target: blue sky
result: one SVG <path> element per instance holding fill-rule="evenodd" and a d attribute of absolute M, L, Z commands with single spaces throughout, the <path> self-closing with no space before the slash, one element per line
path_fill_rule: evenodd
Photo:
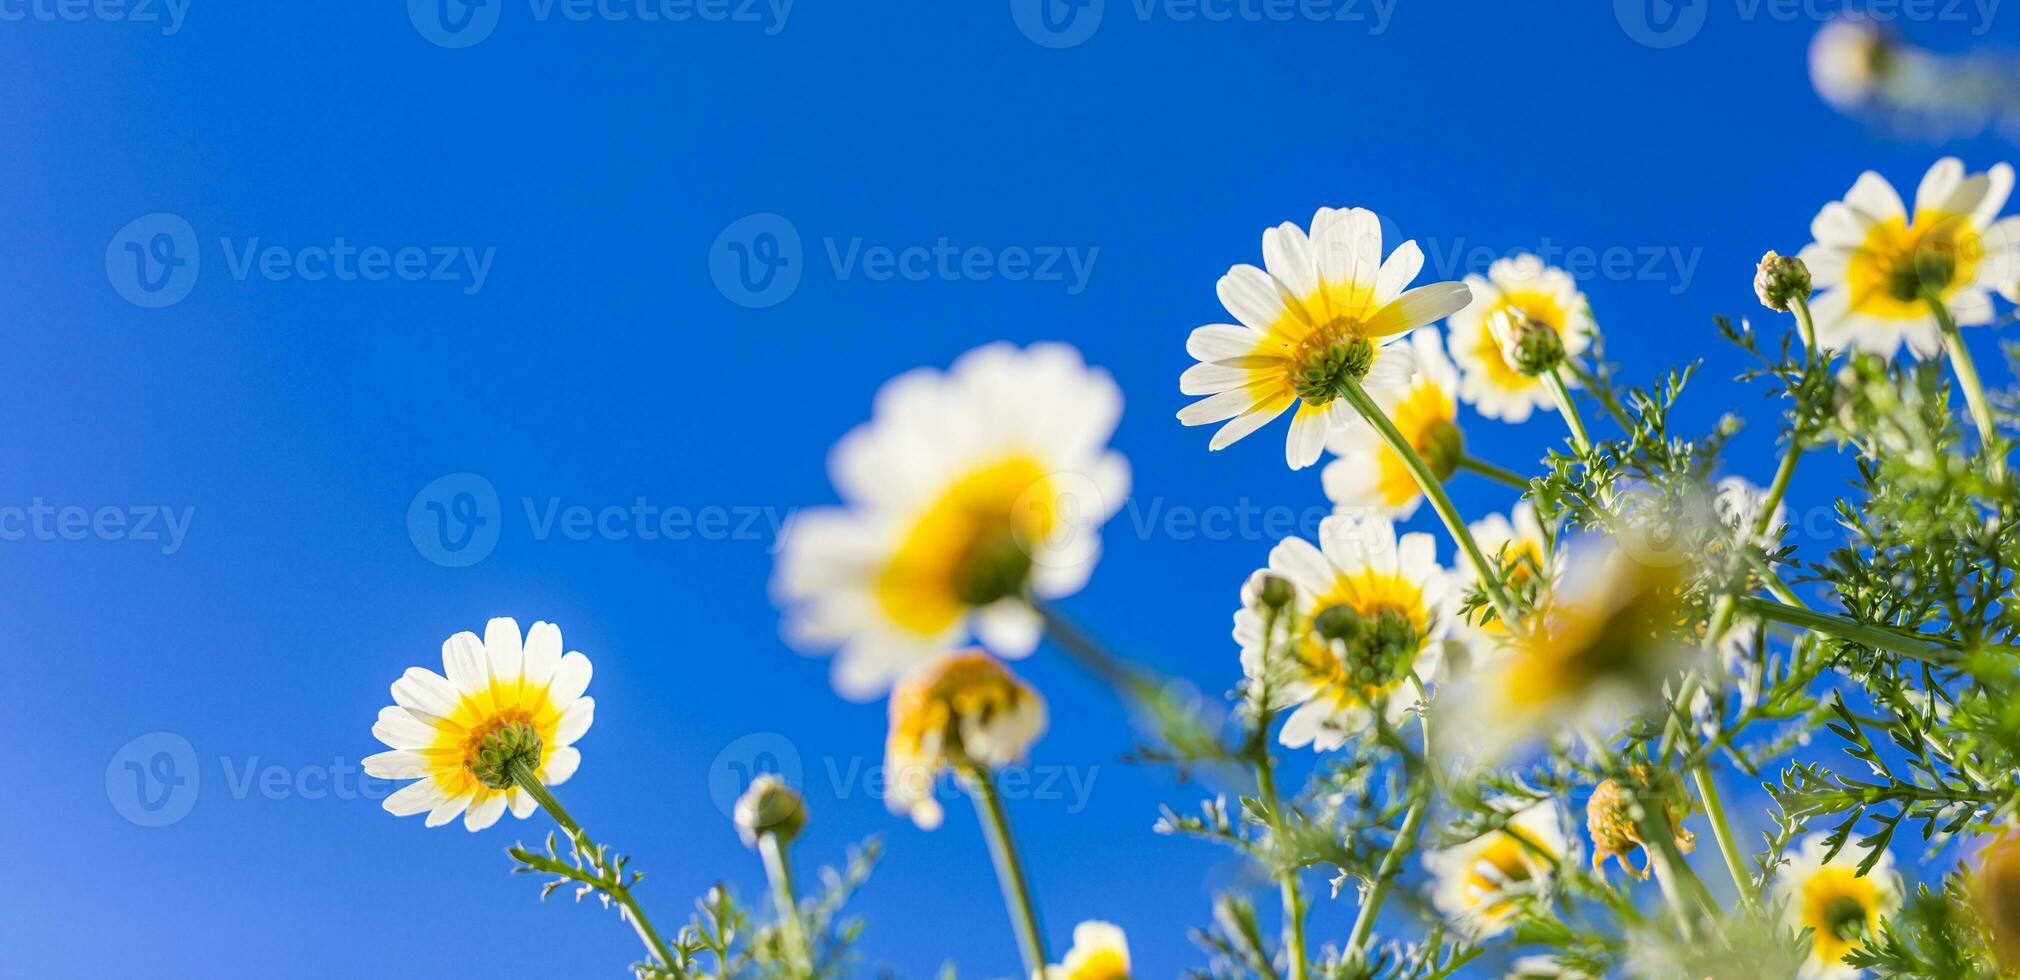
<path fill-rule="evenodd" d="M 160 1 L 145 8 L 0 2 L 0 155 L 9 173 L 0 250 L 5 519 L 47 521 L 0 544 L 17 693 L 1 719 L 13 782 L 0 807 L 17 833 L 0 893 L 0 971 L 19 976 L 616 976 L 637 952 L 613 914 L 536 898 L 533 882 L 508 877 L 504 846 L 547 831 L 540 819 L 475 835 L 388 817 L 354 771 L 392 679 L 496 614 L 553 621 L 596 665 L 597 721 L 564 797 L 593 833 L 638 856 L 647 904 L 669 926 L 717 879 L 755 898 L 763 878 L 720 808 L 723 782 L 766 754 L 798 760 L 812 813 L 803 869 L 881 833 L 890 854 L 860 899 L 869 960 L 917 977 L 952 959 L 974 977 L 1013 974 L 1015 952 L 977 830 L 960 805 L 929 835 L 888 815 L 867 778 L 880 758 L 884 709 L 834 697 L 825 664 L 787 649 L 766 592 L 777 520 L 832 498 L 824 457 L 886 378 L 998 338 L 1069 340 L 1118 378 L 1129 406 L 1113 443 L 1133 461 L 1136 496 L 1108 530 L 1105 561 L 1068 610 L 1117 646 L 1218 696 L 1239 669 L 1227 633 L 1238 585 L 1275 542 L 1260 526 L 1207 535 L 1165 520 L 1170 513 L 1269 507 L 1313 525 L 1325 505 L 1316 474 L 1283 469 L 1280 426 L 1219 455 L 1174 421 L 1187 331 L 1222 317 L 1212 287 L 1230 263 L 1258 261 L 1260 230 L 1331 204 L 1372 206 L 1450 278 L 1524 248 L 1592 264 L 1584 284 L 1614 356 L 1637 378 L 1684 359 L 1713 359 L 1682 414 L 1697 429 L 1734 410 L 1758 422 L 1738 442 L 1732 470 L 1764 479 L 1773 442 L 1768 403 L 1727 380 L 1742 365 L 1712 334 L 1713 312 L 1754 313 L 1750 273 L 1761 251 L 1803 246 L 1810 217 L 1869 166 L 1909 188 L 1942 151 L 1981 169 L 2013 150 L 1990 138 L 1908 145 L 1830 112 L 1809 93 L 1802 56 L 1819 8 L 1702 0 L 1644 19 L 1633 5 L 1249 3 L 1207 20 L 1179 0 L 1114 0 L 1057 34 L 1002 2 L 727 6 L 494 0 L 458 35 L 425 3 L 334 6 Z M 1119 760 L 1132 735 L 1104 692 L 1046 648 L 1020 668 L 1051 699 L 1052 725 L 1033 762 L 1078 777 L 1011 803 L 1055 948 L 1083 917 L 1122 923 L 1146 977 L 1199 962 L 1184 933 L 1241 874 L 1219 851 L 1150 834 L 1159 802 L 1189 807 L 1203 789 Z M 496 539 L 474 564 L 441 564 L 409 511 L 496 493 Z M 1905 33 L 1939 49 L 2020 40 L 2020 19 L 1966 6 Z M 1547 415 L 1517 427 L 1469 423 L 1477 453 L 1519 467 L 1562 436 Z M 1502 489 L 1462 478 L 1453 494 L 1475 516 L 1511 503 Z M 1843 470 L 1829 461 L 1803 471 L 1797 505 L 1821 503 Z M 738 278 L 765 263 L 798 238 L 798 282 Z M 1343 937 L 1352 905 L 1320 902 L 1314 934 Z"/>

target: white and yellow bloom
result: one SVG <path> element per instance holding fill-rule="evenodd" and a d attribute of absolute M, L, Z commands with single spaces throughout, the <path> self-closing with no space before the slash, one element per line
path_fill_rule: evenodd
<path fill-rule="evenodd" d="M 1463 435 L 1457 423 L 1459 379 L 1435 328 L 1415 330 L 1408 339 L 1414 369 L 1404 384 L 1370 391 L 1372 399 L 1441 482 L 1454 474 L 1464 453 Z M 1321 479 L 1328 498 L 1344 513 L 1374 512 L 1398 519 L 1407 519 L 1423 500 L 1422 489 L 1402 459 L 1361 415 L 1349 412 L 1327 441 L 1327 447 L 1337 458 L 1324 468 Z"/>
<path fill-rule="evenodd" d="M 1465 279 L 1472 292 L 1472 303 L 1450 318 L 1452 356 L 1460 368 L 1462 398 L 1485 416 L 1510 422 L 1525 422 L 1536 408 L 1554 409 L 1553 397 L 1542 380 L 1523 374 L 1508 359 L 1491 323 L 1497 315 L 1520 318 L 1555 329 L 1560 338 L 1565 356 L 1574 357 L 1586 350 L 1596 329 L 1587 300 L 1568 273 L 1546 265 L 1535 255 L 1523 254 L 1495 261 L 1484 278 L 1473 274 Z"/>
<path fill-rule="evenodd" d="M 1539 519 L 1532 501 L 1524 500 L 1517 503 L 1506 516 L 1494 512 L 1468 526 L 1483 554 L 1493 561 L 1497 555 L 1505 582 L 1519 588 L 1536 581 L 1535 594 L 1541 599 L 1558 580 L 1561 567 L 1553 559 L 1552 537 Z M 1511 636 L 1507 624 L 1491 613 L 1491 606 L 1482 605 L 1469 617 L 1461 617 L 1460 634 L 1477 665 L 1491 662 L 1503 652 Z M 1468 585 L 1478 582 L 1478 573 L 1469 562 L 1460 562 L 1454 567 L 1455 585 Z"/>
<path fill-rule="evenodd" d="M 1845 963 L 1844 958 L 1901 906 L 1902 886 L 1890 854 L 1883 854 L 1870 872 L 1861 877 L 1856 871 L 1860 858 L 1850 846 L 1828 861 L 1825 857 L 1829 849 L 1822 834 L 1806 837 L 1799 851 L 1778 874 L 1775 897 L 1784 905 L 1783 926 L 1791 931 L 1811 930 L 1811 952 L 1798 975 L 1806 980 L 1850 980 L 1861 972 Z"/>
<path fill-rule="evenodd" d="M 1131 974 L 1130 956 L 1126 937 L 1122 929 L 1110 923 L 1101 921 L 1084 921 L 1075 926 L 1073 945 L 1060 964 L 1045 968 L 1044 980 L 1128 980 Z"/>
<path fill-rule="evenodd" d="M 1286 720 L 1279 737 L 1284 746 L 1332 750 L 1371 725 L 1378 711 L 1391 724 L 1400 723 L 1420 700 L 1410 675 L 1430 684 L 1439 667 L 1449 618 L 1446 572 L 1437 564 L 1434 538 L 1418 532 L 1398 537 L 1390 521 L 1333 516 L 1321 522 L 1319 547 L 1295 537 L 1280 542 L 1270 553 L 1269 570 L 1293 584 L 1296 627 L 1289 645 L 1297 662 L 1289 667 L 1288 700 L 1300 704 Z"/>
<path fill-rule="evenodd" d="M 1427 851 L 1422 861 L 1434 878 L 1433 903 L 1443 916 L 1475 942 L 1510 929 L 1522 899 L 1545 895 L 1553 882 L 1555 865 L 1569 857 L 1564 811 L 1557 803 L 1545 800 L 1531 804 L 1510 817 L 1504 830 L 1497 830 L 1446 849 Z"/>
<path fill-rule="evenodd" d="M 1043 697 L 994 658 L 979 651 L 943 655 L 901 681 L 891 693 L 885 766 L 886 802 L 892 812 L 908 816 L 921 828 L 932 829 L 940 824 L 944 811 L 934 795 L 939 775 L 948 770 L 975 767 L 990 769 L 1021 761 L 1048 724 Z"/>
<path fill-rule="evenodd" d="M 1209 449 L 1223 449 L 1296 405 L 1287 440 L 1286 459 L 1294 470 L 1317 462 L 1328 432 L 1355 413 L 1342 397 L 1351 382 L 1373 389 L 1405 380 L 1408 363 L 1392 360 L 1391 341 L 1413 329 L 1440 320 L 1466 305 L 1469 294 L 1464 283 L 1442 282 L 1405 290 L 1421 271 L 1424 256 L 1413 240 L 1402 243 L 1384 261 L 1379 219 L 1369 210 L 1322 208 L 1313 216 L 1310 233 L 1289 222 L 1263 232 L 1264 269 L 1244 264 L 1233 267 L 1218 283 L 1219 300 L 1239 324 L 1213 324 L 1193 330 L 1186 351 L 1199 362 L 1183 374 L 1180 383 L 1183 394 L 1209 396 L 1183 409 L 1177 417 L 1187 426 L 1227 422 L 1214 435 Z"/>
<path fill-rule="evenodd" d="M 1833 349 L 1858 349 L 1890 358 L 1905 341 L 1918 357 L 1930 357 L 1942 352 L 1942 336 L 1926 297 L 1932 295 L 1945 306 L 1957 325 L 1984 325 L 1994 320 L 1991 292 L 2020 272 L 2020 218 L 1997 219 L 2012 190 L 2014 170 L 2003 162 L 1987 172 L 1967 176 L 1960 160 L 1945 157 L 1930 168 L 1917 189 L 1912 216 L 1893 186 L 1877 173 L 1865 171 L 1842 200 L 1826 204 L 1810 226 L 1814 241 L 1800 252 L 1820 293 L 1812 303 L 1818 344 Z"/>
<path fill-rule="evenodd" d="M 966 353 L 946 372 L 918 369 L 889 381 L 877 395 L 872 419 L 843 437 L 830 456 L 831 473 L 845 506 L 804 511 L 786 528 L 773 585 L 787 616 L 787 636 L 804 649 L 839 648 L 833 682 L 848 697 L 868 700 L 935 655 L 975 637 L 1001 656 L 1020 657 L 1035 648 L 1042 624 L 1024 597 L 1057 598 L 1082 588 L 1100 555 L 1098 529 L 1121 505 L 1130 485 L 1127 462 L 1105 446 L 1121 414 L 1122 396 L 1107 373 L 1087 366 L 1071 346 L 992 344 Z"/>
<path fill-rule="evenodd" d="M 522 770 L 549 787 L 567 781 L 579 766 L 580 752 L 573 745 L 593 723 L 594 699 L 583 696 L 592 674 L 590 661 L 580 651 L 563 654 L 562 635 L 555 625 L 537 621 L 523 638 L 513 618 L 490 619 L 483 640 L 467 630 L 450 637 L 442 646 L 444 674 L 413 666 L 390 688 L 395 705 L 382 709 L 372 734 L 392 749 L 363 759 L 364 771 L 375 778 L 416 780 L 385 799 L 383 808 L 398 816 L 426 813 L 426 826 L 441 826 L 460 815 L 471 832 L 489 828 L 506 810 L 523 819 L 539 805 L 516 781 Z"/>

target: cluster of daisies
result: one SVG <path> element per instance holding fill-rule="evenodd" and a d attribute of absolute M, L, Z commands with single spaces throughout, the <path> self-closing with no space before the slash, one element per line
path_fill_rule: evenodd
<path fill-rule="evenodd" d="M 1383 253 L 1381 223 L 1370 210 L 1329 208 L 1262 233 L 1263 266 L 1235 265 L 1217 284 L 1232 323 L 1203 325 L 1190 334 L 1181 423 L 1220 425 L 1209 446 L 1219 450 L 1290 411 L 1285 461 L 1300 470 L 1331 454 L 1319 481 L 1337 509 L 1312 541 L 1284 539 L 1243 588 L 1233 633 L 1252 684 L 1271 677 L 1281 745 L 1331 752 L 1374 726 L 1394 727 L 1439 708 L 1464 714 L 1473 749 L 1493 758 L 1525 739 L 1651 700 L 1685 655 L 1668 643 L 1622 652 L 1622 637 L 1676 632 L 1666 610 L 1645 600 L 1676 585 L 1617 546 L 1565 543 L 1529 501 L 1469 523 L 1454 521 L 1440 485 L 1470 464 L 1458 405 L 1505 423 L 1564 410 L 1596 328 L 1587 300 L 1568 274 L 1526 254 L 1495 262 L 1484 276 L 1414 286 L 1425 259 L 1413 241 Z M 926 830 L 943 820 L 936 785 L 950 774 L 984 806 L 994 770 L 1023 761 L 1046 728 L 1045 699 L 1003 663 L 1033 653 L 1050 623 L 1049 603 L 1081 590 L 1101 556 L 1100 530 L 1130 492 L 1129 464 L 1109 446 L 1124 404 L 1116 382 L 1065 344 L 994 344 L 892 379 L 876 394 L 870 418 L 836 443 L 828 463 L 841 505 L 802 513 L 786 532 L 772 585 L 790 641 L 808 651 L 832 653 L 835 690 L 856 701 L 888 696 L 887 805 Z M 587 658 L 563 651 L 558 628 L 499 619 L 442 645 L 443 673 L 412 667 L 398 680 L 373 732 L 390 750 L 365 760 L 373 776 L 416 780 L 384 804 L 437 825 L 460 816 L 471 831 L 547 806 L 566 829 L 574 827 L 546 789 L 570 778 L 593 713 Z M 2020 280 L 2020 218 L 1998 219 L 2013 182 L 2008 166 L 1973 175 L 1944 159 L 1920 183 L 1912 213 L 1884 179 L 1869 173 L 1818 215 L 1800 261 L 1817 288 L 1814 344 L 1841 350 L 1943 352 L 1944 309 L 1955 327 L 1992 320 L 1991 291 Z M 1508 930 L 1524 895 L 1547 893 L 1555 870 L 1583 847 L 1558 801 L 1513 801 L 1505 828 L 1422 856 L 1438 909 L 1474 938 Z M 1837 976 L 1854 941 L 1899 905 L 1901 888 L 1886 859 L 1864 874 L 1810 840 L 1778 877 L 1789 926 L 1813 930 L 1812 973 Z M 1074 929 L 1072 952 L 1050 963 L 1007 839 L 995 850 L 1029 968 L 1048 977 L 1093 980 L 1129 975 L 1128 943 L 1115 925 L 1087 920 Z M 1646 845 L 1618 811 L 1619 788 L 1587 807 L 1594 864 Z M 1396 530 L 1429 498 L 1461 557 L 1443 567 L 1434 534 Z M 1718 510 L 1737 527 L 1762 525 L 1760 491 L 1730 482 Z M 1515 622 L 1506 590 L 1531 597 Z M 1792 287 L 1778 279 L 1762 285 L 1765 300 Z"/>

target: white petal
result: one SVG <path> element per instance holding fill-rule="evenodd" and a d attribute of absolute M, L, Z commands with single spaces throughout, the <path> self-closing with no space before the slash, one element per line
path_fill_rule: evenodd
<path fill-rule="evenodd" d="M 459 693 L 468 694 L 485 690 L 488 685 L 488 675 L 483 644 L 473 632 L 463 631 L 454 635 L 444 642 L 442 651 L 446 677 Z"/>
<path fill-rule="evenodd" d="M 571 651 L 563 657 L 558 666 L 550 689 L 550 700 L 558 706 L 564 707 L 574 702 L 586 689 L 591 679 L 592 669 L 589 659 L 579 652 Z"/>
<path fill-rule="evenodd" d="M 499 681 L 508 682 L 515 680 L 524 673 L 522 635 L 515 619 L 509 617 L 499 617 L 488 620 L 484 644 L 490 675 Z"/>
<path fill-rule="evenodd" d="M 429 811 L 444 801 L 446 796 L 434 779 L 422 779 L 403 787 L 386 798 L 381 805 L 386 811 L 396 816 L 408 816 Z"/>
<path fill-rule="evenodd" d="M 1875 221 L 1883 222 L 1895 218 L 1905 217 L 1905 208 L 1897 192 L 1885 178 L 1873 171 L 1863 172 L 1844 199 L 1845 203 Z"/>
<path fill-rule="evenodd" d="M 594 697 L 583 697 L 576 700 L 566 709 L 558 723 L 555 738 L 555 745 L 564 747 L 572 745 L 591 727 L 594 717 L 595 701 Z"/>
<path fill-rule="evenodd" d="M 1470 291 L 1463 282 L 1438 282 L 1408 290 L 1369 319 L 1365 327 L 1372 336 L 1386 336 L 1401 333 L 1439 320 L 1466 307 L 1471 301 Z"/>
<path fill-rule="evenodd" d="M 1953 197 L 1965 182 L 1965 171 L 1962 162 L 1954 157 L 1946 157 L 1939 160 L 1929 168 L 1919 184 L 1915 197 L 1915 206 L 1917 213 L 1932 210 L 1957 211 L 1969 214 L 1970 207 L 1954 208 L 1949 205 Z M 1973 205 L 1983 194 L 1984 188 L 1982 180 L 1969 196 Z"/>
<path fill-rule="evenodd" d="M 397 705 L 438 718 L 453 714 L 460 697 L 458 690 L 449 680 L 425 668 L 409 667 L 401 679 L 392 684 L 391 693 Z"/>
<path fill-rule="evenodd" d="M 438 734 L 435 727 L 414 716 L 406 708 L 394 706 L 382 709 L 373 728 L 373 735 L 389 747 L 396 749 L 422 749 L 434 744 Z"/>
<path fill-rule="evenodd" d="M 1293 418 L 1286 444 L 1286 457 L 1289 467 L 1294 470 L 1305 468 L 1316 462 L 1322 453 L 1329 428 L 1328 413 L 1325 408 L 1302 403 Z"/>
<path fill-rule="evenodd" d="M 560 747 L 553 750 L 537 776 L 542 784 L 551 786 L 563 784 L 574 775 L 579 766 L 581 759 L 580 751 L 573 747 Z"/>
<path fill-rule="evenodd" d="M 1277 417 L 1292 403 L 1284 400 L 1260 405 L 1228 422 L 1217 430 L 1209 445 L 1210 450 L 1217 451 L 1248 435 Z"/>
<path fill-rule="evenodd" d="M 506 810 L 506 799 L 502 793 L 492 792 L 472 804 L 464 815 L 464 825 L 470 832 L 478 832 L 493 826 Z"/>
<path fill-rule="evenodd" d="M 562 634 L 556 625 L 542 621 L 535 623 L 528 631 L 524 645 L 525 677 L 528 684 L 535 687 L 547 684 L 551 680 L 563 653 Z"/>
<path fill-rule="evenodd" d="M 1295 297 L 1309 296 L 1317 287 L 1317 266 L 1314 260 L 1313 245 L 1303 230 L 1293 223 L 1287 222 L 1264 232 L 1262 245 L 1266 272 L 1285 286 Z"/>
<path fill-rule="evenodd" d="M 1006 599 L 977 610 L 975 624 L 977 636 L 986 646 L 1000 655 L 1012 658 L 1026 656 L 1034 650 L 1043 631 L 1043 620 L 1029 605 L 1020 600 Z"/>
<path fill-rule="evenodd" d="M 365 757 L 360 763 L 366 774 L 375 778 L 402 780 L 423 778 L 429 776 L 432 770 L 428 758 L 417 752 L 402 750 L 394 750 Z"/>
<path fill-rule="evenodd" d="M 1226 324 L 1215 324 L 1197 327 L 1188 338 L 1186 349 L 1189 355 L 1203 363 L 1243 358 L 1253 354 L 1258 343 L 1264 339 L 1261 334 L 1242 326 Z"/>
<path fill-rule="evenodd" d="M 471 797 L 467 795 L 459 795 L 446 799 L 429 811 L 425 822 L 427 827 L 434 828 L 447 824 L 462 814 L 469 804 Z"/>

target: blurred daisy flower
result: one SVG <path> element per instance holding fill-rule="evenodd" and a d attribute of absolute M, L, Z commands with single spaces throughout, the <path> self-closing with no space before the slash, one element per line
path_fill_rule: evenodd
<path fill-rule="evenodd" d="M 1371 398 L 1441 481 L 1449 478 L 1457 469 L 1464 454 L 1464 438 L 1457 423 L 1459 379 L 1436 329 L 1414 330 L 1408 341 L 1414 368 L 1406 383 L 1371 391 Z M 1338 458 L 1326 465 L 1321 476 L 1327 497 L 1346 512 L 1370 509 L 1399 520 L 1409 518 L 1423 500 L 1423 491 L 1400 455 L 1384 441 L 1374 427 L 1357 413 L 1349 412 L 1327 441 L 1327 448 Z"/>
<path fill-rule="evenodd" d="M 1322 521 L 1318 548 L 1300 538 L 1286 538 L 1270 552 L 1269 570 L 1293 586 L 1295 614 L 1286 698 L 1297 705 L 1279 735 L 1282 745 L 1327 751 L 1343 745 L 1348 737 L 1369 728 L 1378 712 L 1392 725 L 1400 723 L 1419 700 L 1410 675 L 1428 684 L 1438 669 L 1449 618 L 1446 573 L 1436 562 L 1434 538 L 1418 532 L 1398 537 L 1392 524 L 1384 519 L 1361 520 L 1337 516 Z"/>
<path fill-rule="evenodd" d="M 1902 891 L 1900 877 L 1894 872 L 1892 855 L 1883 853 L 1871 871 L 1862 877 L 1857 872 L 1859 858 L 1845 851 L 1828 860 L 1825 836 L 1820 834 L 1805 838 L 1797 855 L 1779 872 L 1775 899 L 1784 903 L 1783 926 L 1791 931 L 1811 930 L 1811 952 L 1798 975 L 1806 980 L 1850 980 L 1861 973 L 1843 961 L 1862 938 L 1875 932 L 1884 918 L 1900 908 Z"/>
<path fill-rule="evenodd" d="M 1546 265 L 1535 255 L 1523 254 L 1495 261 L 1484 278 L 1473 274 L 1465 279 L 1472 292 L 1472 303 L 1451 317 L 1451 350 L 1461 372 L 1460 396 L 1485 416 L 1509 422 L 1525 422 L 1536 408 L 1554 408 L 1553 397 L 1544 382 L 1520 369 L 1510 359 L 1492 323 L 1497 317 L 1511 318 L 1554 329 L 1561 343 L 1562 356 L 1574 357 L 1586 350 L 1596 329 L 1586 299 L 1568 273 Z"/>
<path fill-rule="evenodd" d="M 784 534 L 773 586 L 793 643 L 808 649 L 839 648 L 833 682 L 844 696 L 868 700 L 936 654 L 975 637 L 1000 655 L 1017 658 L 1033 651 L 1043 625 L 1025 597 L 1057 598 L 1080 590 L 1100 555 L 1098 528 L 1120 507 L 1130 487 L 1127 462 L 1105 446 L 1122 413 L 1122 394 L 1107 373 L 1087 366 L 1071 346 L 1041 343 L 1022 350 L 1000 342 L 970 351 L 945 372 L 922 368 L 892 379 L 877 394 L 872 419 L 844 436 L 831 453 L 829 469 L 845 505 L 799 513 Z"/>
<path fill-rule="evenodd" d="M 1264 268 L 1237 264 L 1218 282 L 1219 299 L 1239 324 L 1214 324 L 1195 329 L 1186 349 L 1198 362 L 1179 379 L 1183 394 L 1208 396 L 1179 412 L 1178 419 L 1187 426 L 1225 422 L 1209 444 L 1214 451 L 1232 444 L 1296 405 L 1287 440 L 1286 460 L 1296 470 L 1318 461 L 1328 432 L 1356 413 L 1342 398 L 1353 383 L 1371 391 L 1408 380 L 1409 363 L 1391 347 L 1392 341 L 1415 328 L 1438 321 L 1466 305 L 1469 295 L 1464 283 L 1442 282 L 1405 290 L 1421 271 L 1424 256 L 1414 241 L 1405 241 L 1384 260 L 1379 218 L 1367 209 L 1321 209 L 1315 214 L 1309 233 L 1289 222 L 1263 232 Z"/>
<path fill-rule="evenodd" d="M 1893 44 L 1876 24 L 1863 19 L 1842 17 L 1830 21 L 1813 38 L 1808 51 L 1809 72 L 1815 89 L 1824 100 L 1842 111 L 1858 110 L 1866 105 L 1878 87 L 1889 78 L 1896 63 Z"/>
<path fill-rule="evenodd" d="M 1480 549 L 1491 561 L 1497 558 L 1504 579 L 1515 591 L 1532 593 L 1541 598 L 1557 578 L 1558 567 L 1551 559 L 1551 537 L 1541 522 L 1531 501 L 1524 500 L 1517 503 L 1506 517 L 1496 512 L 1468 525 Z M 1468 643 L 1479 660 L 1490 659 L 1506 643 L 1509 633 L 1506 623 L 1491 615 L 1491 606 L 1483 605 L 1463 622 Z M 1476 582 L 1478 575 L 1470 563 L 1461 562 L 1453 569 L 1460 585 Z"/>
<path fill-rule="evenodd" d="M 1985 846 L 1978 855 L 1977 868 L 1969 878 L 1970 898 L 1979 918 L 1990 934 L 2001 966 L 2010 971 L 2020 968 L 2020 837 L 2004 836 Z"/>
<path fill-rule="evenodd" d="M 537 621 L 522 639 L 516 620 L 496 617 L 488 622 L 483 640 L 467 630 L 453 635 L 441 647 L 445 675 L 414 666 L 390 687 L 395 705 L 382 709 L 372 734 L 392 749 L 363 759 L 364 772 L 376 778 L 414 781 L 385 799 L 383 808 L 399 817 L 425 813 L 427 827 L 440 826 L 461 815 L 470 832 L 489 828 L 506 810 L 523 819 L 539 806 L 520 781 L 531 778 L 548 787 L 566 782 L 578 768 L 581 754 L 573 746 L 592 724 L 595 699 L 583 696 L 592 674 L 590 661 L 578 651 L 563 655 L 562 635 L 555 625 Z"/>
<path fill-rule="evenodd" d="M 1122 929 L 1110 923 L 1099 921 L 1084 921 L 1075 926 L 1073 945 L 1059 965 L 1046 967 L 1044 980 L 1128 980 L 1131 974 L 1130 957 L 1126 937 Z"/>
<path fill-rule="evenodd" d="M 1811 224 L 1814 241 L 1799 254 L 1820 292 L 1812 304 L 1818 343 L 1826 348 L 1863 350 L 1884 357 L 1893 357 L 1904 341 L 1918 357 L 1940 354 L 1944 342 L 1926 296 L 1935 296 L 1958 325 L 1984 325 L 1994 320 L 1991 292 L 2020 273 L 2020 218 L 1997 219 L 2013 187 L 2013 168 L 2003 163 L 1984 173 L 1967 176 L 1960 160 L 1945 157 L 1930 168 L 1917 188 L 1912 216 L 1891 184 L 1876 172 L 1865 171 L 1842 200 L 1826 204 Z"/>
<path fill-rule="evenodd" d="M 1546 894 L 1554 878 L 1554 866 L 1569 855 L 1562 807 L 1547 799 L 1527 806 L 1508 819 L 1506 830 L 1497 830 L 1448 848 L 1424 853 L 1424 866 L 1434 876 L 1432 900 L 1438 911 L 1472 941 L 1479 941 L 1510 929 L 1521 899 Z"/>
<path fill-rule="evenodd" d="M 947 653 L 901 681 L 891 693 L 886 751 L 886 803 L 892 812 L 910 817 L 920 828 L 934 829 L 942 822 L 943 809 L 933 794 L 939 775 L 948 770 L 991 769 L 1021 761 L 1047 725 L 1046 706 L 1039 694 L 985 652 Z"/>

